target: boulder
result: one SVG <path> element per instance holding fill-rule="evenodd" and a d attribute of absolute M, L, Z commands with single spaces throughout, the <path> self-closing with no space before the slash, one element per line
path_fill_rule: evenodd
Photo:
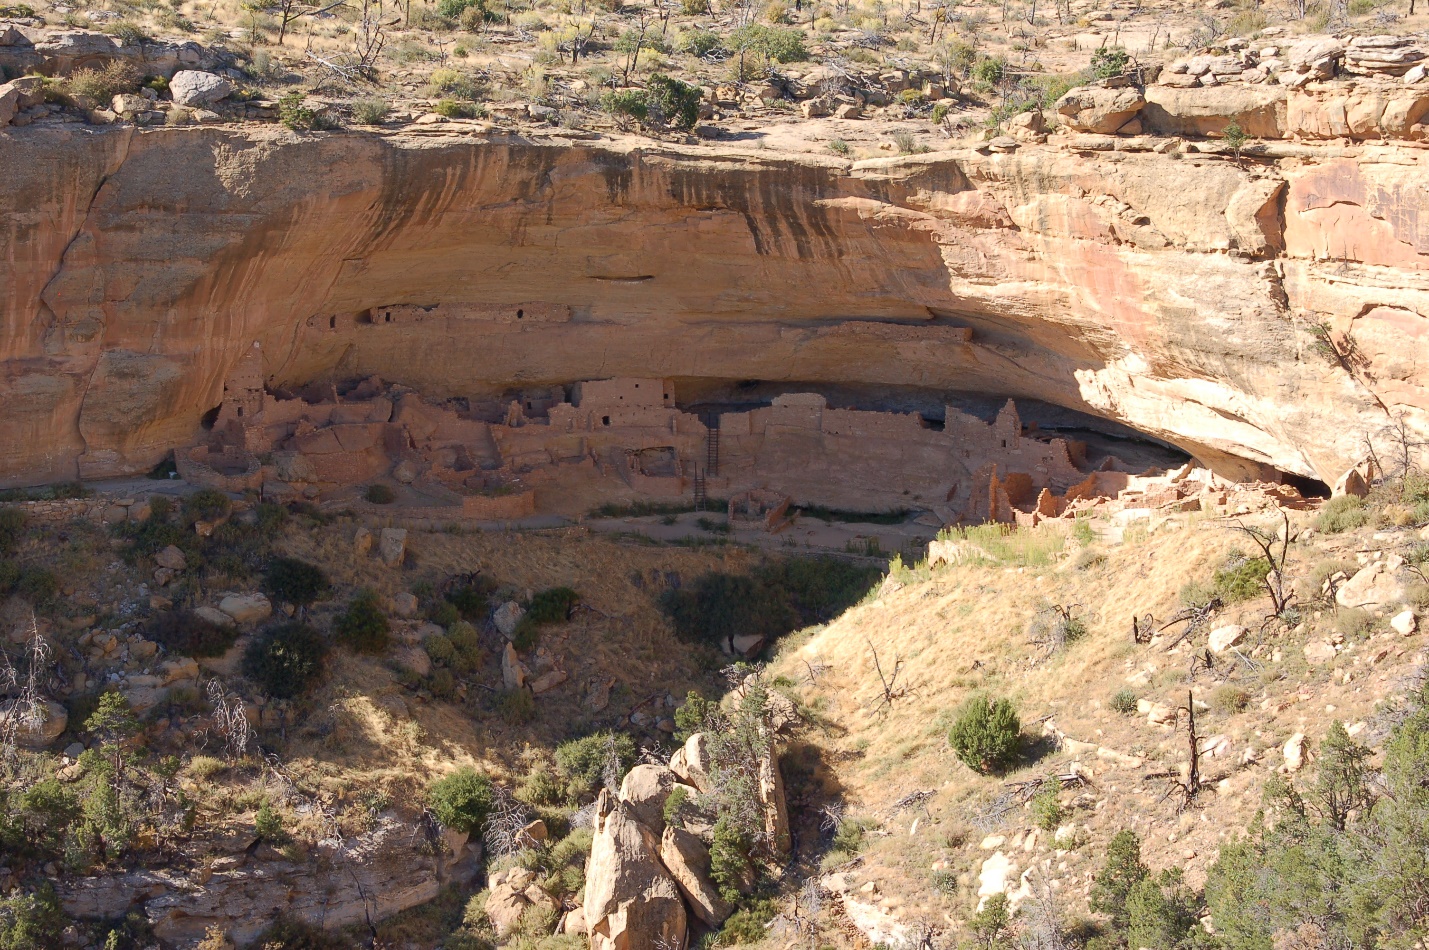
<path fill-rule="evenodd" d="M 205 605 L 194 609 L 193 614 L 199 618 L 219 626 L 229 627 L 234 624 L 233 618 L 217 608 Z"/>
<path fill-rule="evenodd" d="M 507 643 L 502 654 L 502 665 L 503 685 L 508 691 L 522 688 L 526 684 L 527 672 L 525 665 L 521 662 L 517 653 L 512 644 Z"/>
<path fill-rule="evenodd" d="M 543 694 L 568 680 L 568 673 L 564 670 L 557 669 L 548 671 L 531 681 L 532 694 L 539 695 Z"/>
<path fill-rule="evenodd" d="M 1390 621 L 1390 625 L 1393 630 L 1403 636 L 1409 636 L 1417 631 L 1417 619 L 1412 610 L 1406 609 L 1396 614 Z"/>
<path fill-rule="evenodd" d="M 43 749 L 56 740 L 67 729 L 68 713 L 64 706 L 52 700 L 41 699 L 32 710 L 29 706 L 21 708 L 15 700 L 0 706 L 0 722 L 8 726 L 14 723 L 16 744 L 29 749 Z"/>
<path fill-rule="evenodd" d="M 1210 633 L 1208 639 L 1208 647 L 1214 653 L 1222 653 L 1240 643 L 1248 632 L 1247 627 L 1236 625 L 1227 625 L 1213 629 Z"/>
<path fill-rule="evenodd" d="M 534 882 L 534 874 L 527 869 L 516 867 L 492 876 L 490 882 L 490 893 L 484 908 L 498 936 L 504 936 L 514 930 L 526 910 L 533 906 L 544 906 L 556 910 L 560 909 L 558 903 Z"/>
<path fill-rule="evenodd" d="M 169 81 L 169 89 L 175 103 L 184 106 L 203 106 L 212 104 L 226 98 L 234 89 L 233 83 L 227 79 L 211 73 L 195 70 L 178 70 Z"/>
<path fill-rule="evenodd" d="M 432 668 L 432 661 L 426 650 L 419 646 L 399 646 L 393 652 L 393 661 L 400 667 L 419 677 L 425 678 L 431 674 Z"/>
<path fill-rule="evenodd" d="M 679 887 L 659 859 L 659 839 L 633 815 L 630 807 L 603 789 L 595 804 L 593 817 L 594 837 L 586 872 L 586 887 L 583 908 L 590 950 L 633 950 L 657 946 L 685 946 L 687 923 L 685 907 Z"/>
<path fill-rule="evenodd" d="M 1303 650 L 1306 661 L 1315 665 L 1321 665 L 1332 661 L 1336 655 L 1334 645 L 1325 640 L 1316 640 L 1305 644 Z"/>
<path fill-rule="evenodd" d="M 19 111 L 38 105 L 44 101 L 43 81 L 37 77 L 24 77 L 7 83 L 0 85 L 0 127 L 7 126 Z"/>
<path fill-rule="evenodd" d="M 402 592 L 393 596 L 391 601 L 392 613 L 399 618 L 408 619 L 415 617 L 418 611 L 419 605 L 417 597 L 409 592 Z"/>
<path fill-rule="evenodd" d="M 732 907 L 721 898 L 718 891 L 709 879 L 710 862 L 708 849 L 699 837 L 682 828 L 666 827 L 661 840 L 660 858 L 675 881 L 691 910 L 698 919 L 711 928 L 717 928 L 731 913 Z"/>
<path fill-rule="evenodd" d="M 1113 134 L 1139 113 L 1147 101 L 1135 87 L 1125 87 L 1116 89 L 1088 86 L 1070 90 L 1056 102 L 1055 107 L 1060 123 L 1076 131 L 1100 134 Z"/>
<path fill-rule="evenodd" d="M 1305 734 L 1297 732 L 1287 741 L 1283 748 L 1286 770 L 1290 772 L 1296 772 L 1303 766 L 1305 757 Z"/>
<path fill-rule="evenodd" d="M 683 746 L 674 753 L 670 760 L 669 767 L 683 784 L 693 787 L 702 793 L 709 793 L 711 786 L 709 771 L 710 766 L 707 748 L 707 740 L 703 733 L 695 733 L 688 738 Z"/>
<path fill-rule="evenodd" d="M 667 767 L 650 764 L 641 764 L 628 771 L 621 784 L 620 799 L 631 811 L 636 819 L 657 834 L 664 829 L 663 809 L 666 801 L 678 782 L 675 773 Z"/>
<path fill-rule="evenodd" d="M 1142 122 L 1149 132 L 1165 135 L 1188 136 L 1220 136 L 1233 121 L 1251 138 L 1278 139 L 1283 136 L 1287 118 L 1286 91 L 1283 87 L 1234 83 L 1210 88 L 1176 88 L 1165 86 L 1149 86 L 1146 91 L 1146 104 L 1141 114 Z"/>
<path fill-rule="evenodd" d="M 379 555 L 383 563 L 391 567 L 398 567 L 404 562 L 407 530 L 399 528 L 383 528 L 380 533 L 378 545 Z"/>
<path fill-rule="evenodd" d="M 229 594 L 220 601 L 218 609 L 239 624 L 257 623 L 272 615 L 272 606 L 266 596 L 258 592 L 245 594 Z"/>
<path fill-rule="evenodd" d="M 497 608 L 493 613 L 492 619 L 499 632 L 509 640 L 513 637 L 517 625 L 525 613 L 524 607 L 513 601 L 508 601 Z"/>
<path fill-rule="evenodd" d="M 979 871 L 979 887 L 976 895 L 979 899 L 978 909 L 981 910 L 987 898 L 994 895 L 1006 893 L 1009 883 L 1016 879 L 1017 866 L 1003 851 L 997 851 L 992 855 L 984 860 Z"/>
<path fill-rule="evenodd" d="M 175 571 L 181 571 L 187 568 L 186 556 L 183 551 L 176 546 L 169 545 L 157 553 L 154 557 L 155 562 L 157 566 Z"/>
<path fill-rule="evenodd" d="M 1378 561 L 1364 567 L 1340 587 L 1336 594 L 1336 601 L 1341 607 L 1372 609 L 1385 607 L 1402 602 L 1406 594 L 1404 582 L 1400 579 L 1398 571 L 1390 571 L 1384 561 Z"/>
<path fill-rule="evenodd" d="M 353 542 L 353 552 L 356 557 L 366 557 L 370 552 L 373 545 L 373 534 L 367 527 L 358 527 L 354 535 Z"/>

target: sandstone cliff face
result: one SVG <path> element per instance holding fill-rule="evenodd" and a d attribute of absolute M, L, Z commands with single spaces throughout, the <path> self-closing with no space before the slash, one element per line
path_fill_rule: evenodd
<path fill-rule="evenodd" d="M 1401 410 L 1422 427 L 1429 398 L 1417 356 L 1429 303 L 1429 226 L 1418 218 L 1429 189 L 1429 160 L 1408 147 L 1302 148 L 1305 157 L 1240 166 L 1226 157 L 1152 152 L 1087 152 L 1050 144 L 992 156 L 966 150 L 860 163 L 667 146 L 642 140 L 581 144 L 497 136 L 308 135 L 252 129 L 69 129 L 0 133 L 0 162 L 13 179 L 0 198 L 0 481 L 11 484 L 140 472 L 195 435 L 203 414 L 220 403 L 224 378 L 255 341 L 261 342 L 270 387 L 374 373 L 437 397 L 612 376 L 904 387 L 1031 397 L 1101 415 L 1180 445 L 1226 475 L 1259 475 L 1266 466 L 1331 482 L 1363 456 L 1363 438 Z M 1322 324 L 1346 359 L 1315 345 Z M 433 312 L 384 306 L 466 304 Z"/>

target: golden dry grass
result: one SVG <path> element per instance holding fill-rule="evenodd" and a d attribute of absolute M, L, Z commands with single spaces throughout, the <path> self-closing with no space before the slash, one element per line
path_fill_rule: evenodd
<path fill-rule="evenodd" d="M 1227 607 L 1212 625 L 1240 623 L 1252 628 L 1244 650 L 1256 650 L 1259 672 L 1220 660 L 1230 681 L 1249 692 L 1250 705 L 1241 713 L 1198 711 L 1198 731 L 1204 736 L 1223 734 L 1230 740 L 1230 756 L 1201 763 L 1218 787 L 1201 795 L 1202 807 L 1180 814 L 1163 796 L 1167 782 L 1145 776 L 1184 766 L 1186 733 L 1148 724 L 1146 715 L 1118 715 L 1107 703 L 1140 670 L 1150 681 L 1132 688 L 1140 698 L 1173 706 L 1185 704 L 1189 687 L 1198 702 L 1209 699 L 1219 678 L 1188 675 L 1191 653 L 1132 643 L 1131 618 L 1151 613 L 1162 623 L 1180 610 L 1179 591 L 1189 579 L 1208 580 L 1233 549 L 1252 550 L 1225 522 L 1180 516 L 1151 532 L 1129 530 L 1126 542 L 1104 548 L 1105 560 L 1078 571 L 1074 550 L 1046 569 L 975 565 L 911 572 L 910 583 L 849 611 L 826 627 L 788 639 L 771 671 L 797 681 L 800 697 L 824 722 L 806 737 L 835 768 L 852 814 L 874 817 L 889 835 L 873 837 L 859 875 L 902 897 L 885 905 L 908 917 L 959 919 L 975 903 L 976 871 L 988 853 L 977 848 L 985 833 L 1003 833 L 1011 841 L 1033 825 L 1023 810 L 979 826 L 977 816 L 1006 782 L 1041 777 L 1075 757 L 1056 750 L 1002 778 L 978 776 L 958 761 L 945 739 L 957 708 L 975 692 L 1006 696 L 1017 702 L 1026 734 L 1037 737 L 1047 716 L 1069 737 L 1143 759 L 1142 768 L 1126 768 L 1087 752 L 1078 759 L 1093 774 L 1095 806 L 1068 815 L 1088 844 L 1062 854 L 1041 843 L 1018 859 L 1046 861 L 1068 885 L 1074 911 L 1097 863 L 1098 844 L 1125 825 L 1141 832 L 1152 867 L 1179 866 L 1198 884 L 1225 838 L 1240 831 L 1258 804 L 1261 784 L 1281 760 L 1279 748 L 1293 732 L 1305 732 L 1313 744 L 1334 717 L 1351 723 L 1369 718 L 1376 702 L 1393 690 L 1417 655 L 1412 646 L 1389 632 L 1322 667 L 1307 667 L 1299 650 L 1305 641 L 1333 633 L 1331 612 L 1308 610 L 1305 630 L 1293 634 L 1276 622 L 1261 629 L 1268 598 Z M 1026 630 L 1039 609 L 1048 604 L 1075 605 L 1089 627 L 1086 637 L 1046 662 L 1035 665 Z M 1296 578 L 1363 539 L 1319 539 L 1292 547 L 1289 574 Z M 902 661 L 897 683 L 910 693 L 885 706 L 874 651 L 886 676 Z M 937 792 L 929 808 L 892 813 L 893 802 L 918 789 Z M 1260 764 L 1240 769 L 1239 757 L 1249 746 L 1260 753 Z M 808 665 L 820 663 L 829 669 L 810 686 Z M 1367 654 L 1390 651 L 1372 670 Z"/>

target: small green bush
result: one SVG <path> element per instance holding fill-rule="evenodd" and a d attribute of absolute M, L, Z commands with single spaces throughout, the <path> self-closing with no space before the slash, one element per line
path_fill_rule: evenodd
<path fill-rule="evenodd" d="M 202 489 L 186 497 L 182 504 L 183 521 L 190 525 L 200 521 L 209 522 L 216 522 L 227 516 L 231 509 L 231 500 L 223 493 L 213 489 Z"/>
<path fill-rule="evenodd" d="M 573 608 L 580 601 L 577 592 L 567 587 L 556 587 L 536 593 L 513 633 L 512 641 L 514 646 L 523 652 L 534 648 L 539 638 L 539 630 L 543 626 L 567 621 Z"/>
<path fill-rule="evenodd" d="M 747 901 L 726 920 L 719 932 L 717 945 L 721 946 L 762 943 L 768 936 L 768 924 L 780 913 L 776 900 L 765 898 Z"/>
<path fill-rule="evenodd" d="M 1093 51 L 1091 58 L 1091 68 L 1094 76 L 1099 79 L 1105 79 L 1119 77 L 1125 73 L 1130 61 L 1130 56 L 1124 48 L 1117 46 L 1107 47 L 1103 46 Z"/>
<path fill-rule="evenodd" d="M 317 566 L 294 558 L 276 557 L 270 561 L 264 573 L 263 590 L 279 601 L 302 607 L 310 605 L 330 589 L 330 584 L 324 572 Z"/>
<path fill-rule="evenodd" d="M 1138 697 L 1134 691 L 1128 688 L 1121 688 L 1113 695 L 1109 703 L 1110 708 L 1119 714 L 1126 715 L 1136 713 L 1138 706 Z"/>
<path fill-rule="evenodd" d="M 1059 800 L 1060 781 L 1054 776 L 1045 782 L 1031 801 L 1031 811 L 1034 824 L 1044 831 L 1054 831 L 1063 821 L 1065 814 Z"/>
<path fill-rule="evenodd" d="M 379 125 L 385 122 L 391 112 L 391 105 L 387 100 L 379 97 L 370 97 L 356 100 L 352 102 L 352 116 L 355 123 L 361 125 Z"/>
<path fill-rule="evenodd" d="M 681 33 L 678 42 L 678 48 L 682 51 L 697 57 L 702 57 L 723 49 L 723 43 L 719 34 L 712 30 L 696 28 Z"/>
<path fill-rule="evenodd" d="M 479 576 L 469 582 L 452 588 L 445 595 L 445 600 L 455 606 L 462 618 L 472 622 L 479 622 L 485 620 L 487 612 L 490 608 L 490 599 L 496 588 L 495 583 L 483 577 Z"/>
<path fill-rule="evenodd" d="M 1250 700 L 1250 694 L 1243 688 L 1227 683 L 1219 686 L 1210 694 L 1209 704 L 1214 711 L 1223 715 L 1230 715 L 1244 711 L 1248 707 Z"/>
<path fill-rule="evenodd" d="M 1371 514 L 1364 499 L 1349 495 L 1342 495 L 1330 499 L 1323 504 L 1316 520 L 1316 528 L 1322 533 L 1339 533 L 1363 527 L 1371 522 Z"/>
<path fill-rule="evenodd" d="M 0 509 L 0 555 L 8 554 L 14 550 L 24 535 L 27 522 L 27 518 L 23 510 L 15 508 Z"/>
<path fill-rule="evenodd" d="M 1020 720 L 1011 702 L 1004 698 L 994 700 L 985 696 L 977 696 L 969 700 L 961 710 L 949 734 L 949 742 L 961 761 L 978 772 L 986 774 L 1006 768 L 1015 760 L 1020 744 Z"/>
<path fill-rule="evenodd" d="M 499 693 L 497 697 L 497 708 L 500 715 L 507 724 L 514 726 L 523 725 L 532 721 L 536 715 L 536 708 L 533 695 L 528 689 L 520 688 Z"/>
<path fill-rule="evenodd" d="M 338 642 L 357 653 L 368 654 L 378 654 L 384 652 L 390 644 L 390 624 L 380 605 L 378 595 L 369 589 L 357 594 L 343 613 L 334 620 L 334 629 Z"/>
<path fill-rule="evenodd" d="M 1263 558 L 1246 558 L 1242 556 L 1233 556 L 1225 566 L 1214 573 L 1212 580 L 1212 586 L 1216 594 L 1226 605 L 1252 599 L 1264 593 L 1263 583 L 1270 569 L 1269 563 Z"/>
<path fill-rule="evenodd" d="M 85 68 L 77 70 L 62 82 L 62 89 L 69 95 L 90 100 L 100 107 L 107 108 L 116 94 L 133 92 L 138 87 L 139 74 L 132 64 L 124 60 L 113 59 L 96 68 Z"/>
<path fill-rule="evenodd" d="M 145 637 L 163 645 L 169 653 L 193 657 L 210 657 L 222 655 L 231 647 L 238 637 L 238 629 L 234 626 L 226 626 L 215 623 L 186 610 L 170 610 L 156 613 L 145 628 Z"/>
<path fill-rule="evenodd" d="M 428 807 L 439 822 L 448 828 L 474 836 L 481 834 L 493 804 L 493 789 L 491 781 L 484 775 L 469 767 L 464 767 L 430 784 L 427 794 Z"/>
<path fill-rule="evenodd" d="M 266 799 L 260 806 L 255 817 L 255 832 L 260 839 L 268 843 L 278 845 L 286 843 L 289 839 L 282 816 L 272 806 Z"/>
<path fill-rule="evenodd" d="M 602 95 L 600 100 L 601 108 L 607 113 L 619 121 L 630 120 L 643 124 L 648 119 L 649 113 L 647 97 L 643 90 L 625 89 L 627 90 L 613 90 Z"/>
<path fill-rule="evenodd" d="M 321 676 L 323 659 L 326 653 L 326 644 L 314 629 L 304 623 L 288 623 L 269 628 L 261 633 L 248 647 L 243 655 L 242 668 L 243 675 L 258 684 L 268 695 L 278 698 L 292 698 L 297 696 Z"/>
<path fill-rule="evenodd" d="M 384 505 L 392 504 L 396 499 L 395 493 L 391 487 L 380 483 L 375 483 L 365 488 L 364 497 L 369 504 Z"/>
<path fill-rule="evenodd" d="M 972 77 L 977 83 L 986 87 L 995 87 L 1001 84 L 1005 73 L 1006 64 L 1002 59 L 986 57 L 979 60 L 972 69 Z"/>

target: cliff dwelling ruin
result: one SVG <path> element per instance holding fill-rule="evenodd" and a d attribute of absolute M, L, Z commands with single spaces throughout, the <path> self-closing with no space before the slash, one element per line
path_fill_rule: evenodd
<path fill-rule="evenodd" d="M 1162 449 L 1167 466 L 1150 470 L 1105 451 L 1090 459 L 1087 442 L 1025 425 L 1011 399 L 988 421 L 945 403 L 941 421 L 917 413 L 834 407 L 822 393 L 787 391 L 751 408 L 681 406 L 673 380 L 654 378 L 599 379 L 519 391 L 510 400 L 453 398 L 438 402 L 411 388 L 372 377 L 347 383 L 313 383 L 294 391 L 267 389 L 261 345 L 255 342 L 226 382 L 222 402 L 199 442 L 176 452 L 176 469 L 189 482 L 230 491 L 258 491 L 265 496 L 365 506 L 370 485 L 388 485 L 394 516 L 437 524 L 465 521 L 512 521 L 538 514 L 578 515 L 604 502 L 652 501 L 726 507 L 733 518 L 779 530 L 792 503 L 871 512 L 926 510 L 945 524 L 988 521 L 1027 524 L 1067 515 L 1119 494 L 1151 491 L 1160 505 L 1209 488 L 1209 472 L 1192 478 L 1189 463 L 1168 476 L 1176 456 Z M 386 322 L 392 311 L 378 311 L 373 318 Z"/>

